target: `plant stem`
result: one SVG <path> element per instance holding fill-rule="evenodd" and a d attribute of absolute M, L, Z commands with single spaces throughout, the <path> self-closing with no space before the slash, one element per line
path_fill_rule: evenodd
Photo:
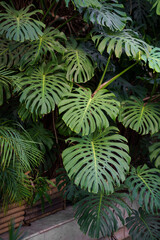
<path fill-rule="evenodd" d="M 112 53 L 112 52 L 111 50 L 109 57 L 104 71 L 100 81 L 96 90 L 97 91 L 98 91 L 103 81 L 108 68 L 108 64 L 109 65 Z"/>
<path fill-rule="evenodd" d="M 117 75 L 106 82 L 102 84 L 101 85 L 92 95 L 92 98 L 100 89 L 104 89 L 105 88 L 118 78 L 133 67 L 139 62 L 137 62 L 133 64 L 127 68 Z"/>
<path fill-rule="evenodd" d="M 57 27 L 56 29 L 58 29 L 58 30 L 68 23 L 69 22 L 79 14 L 77 12 L 75 15 L 70 18 L 62 24 Z"/>
<path fill-rule="evenodd" d="M 46 17 L 49 13 L 50 11 L 53 7 L 56 1 L 57 0 L 54 0 L 50 6 L 47 11 L 43 17 L 41 21 L 44 22 L 44 21 Z"/>
<path fill-rule="evenodd" d="M 156 79 L 154 79 L 154 83 L 151 94 L 149 102 L 150 101 L 151 101 L 154 94 L 157 88 L 157 84 Z"/>

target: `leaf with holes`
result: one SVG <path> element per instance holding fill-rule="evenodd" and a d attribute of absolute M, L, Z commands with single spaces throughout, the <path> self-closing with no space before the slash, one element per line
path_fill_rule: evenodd
<path fill-rule="evenodd" d="M 22 67 L 34 64 L 48 54 L 50 54 L 51 58 L 54 59 L 55 59 L 55 52 L 57 52 L 63 54 L 64 54 L 65 50 L 64 46 L 59 42 L 67 40 L 63 32 L 59 32 L 57 29 L 51 28 L 46 28 L 43 33 L 38 39 L 28 43 L 25 48 L 26 49 L 27 49 L 26 53 L 23 55 L 20 62 Z"/>
<path fill-rule="evenodd" d="M 91 39 L 97 44 L 99 52 L 103 53 L 107 47 L 107 51 L 109 54 L 112 50 L 114 52 L 117 58 L 121 58 L 122 52 L 125 52 L 128 57 L 131 57 L 138 60 L 139 56 L 145 53 L 146 55 L 148 54 L 150 49 L 149 45 L 142 40 L 141 39 L 136 32 L 135 32 L 130 29 L 124 29 L 123 31 L 119 32 L 113 32 L 106 30 L 108 29 L 103 28 L 103 31 L 102 29 L 98 29 L 94 30 L 95 35 Z M 99 33 L 98 35 L 96 34 Z"/>
<path fill-rule="evenodd" d="M 82 137 L 72 137 L 68 139 L 73 145 L 65 149 L 62 154 L 63 162 L 66 170 L 70 179 L 73 179 L 75 184 L 86 190 L 90 192 L 97 193 L 100 191 L 104 192 L 108 194 L 114 192 L 114 186 L 120 186 L 121 182 L 123 182 L 127 173 L 129 170 L 130 156 L 128 155 L 129 149 L 127 145 L 127 140 L 122 136 L 118 134 L 118 129 L 114 127 L 109 127 L 101 133 L 96 132 L 88 136 Z"/>
<path fill-rule="evenodd" d="M 92 93 L 90 89 L 86 90 L 87 89 L 78 88 L 80 89 L 77 89 L 73 92 L 66 95 L 65 99 L 62 100 L 59 105 L 59 112 L 64 114 L 62 118 L 66 124 L 66 125 L 70 127 L 72 131 L 74 131 L 77 133 L 82 133 L 82 135 L 88 135 L 89 133 L 93 133 L 97 128 L 100 129 L 107 128 L 109 125 L 109 117 L 115 120 L 119 112 L 119 108 L 120 104 L 119 102 L 115 100 L 115 95 L 104 89 L 100 90 L 92 97 Z"/>
<path fill-rule="evenodd" d="M 144 55 L 143 54 L 142 58 L 146 63 L 148 60 L 149 67 L 159 73 L 160 73 L 160 48 L 156 47 L 154 48 L 150 51 L 150 52 L 148 57 Z"/>
<path fill-rule="evenodd" d="M 45 27 L 45 24 L 33 18 L 32 17 L 32 16 L 37 14 L 38 13 L 44 13 L 40 10 L 35 10 L 31 12 L 29 12 L 30 8 L 34 6 L 32 4 L 28 6 L 24 9 L 25 8 L 20 9 L 19 11 L 14 9 L 4 2 L 1 2 L 0 5 L 5 9 L 5 13 L 0 12 L 0 35 L 5 34 L 6 38 L 10 40 L 13 40 L 23 42 L 26 40 L 34 40 L 39 38 L 37 37 L 42 35 L 42 33 L 41 29 Z"/>
<path fill-rule="evenodd" d="M 111 195 L 106 196 L 101 193 L 96 195 L 91 194 L 88 196 L 84 198 L 75 205 L 76 211 L 75 216 L 78 221 L 77 221 L 80 226 L 80 229 L 86 234 L 87 232 L 90 237 L 98 239 L 103 236 L 104 237 L 108 236 L 108 237 L 112 236 L 114 232 L 118 230 L 117 218 L 124 226 L 124 215 L 123 210 L 127 211 L 128 214 L 130 212 L 128 207 L 123 198 L 127 196 L 126 195 L 121 193 L 115 193 Z"/>
<path fill-rule="evenodd" d="M 129 234 L 132 238 L 132 240 L 158 240 L 160 235 L 160 217 L 157 215 L 148 214 L 140 208 L 138 211 L 134 210 L 131 211 L 133 211 L 131 216 L 126 219 L 127 225 L 126 225 L 129 230 Z"/>
<path fill-rule="evenodd" d="M 152 144 L 149 148 L 149 155 L 151 162 L 153 162 L 157 168 L 160 168 L 160 134 L 156 134 L 155 137 L 157 137 L 156 141 L 153 143 Z"/>
<path fill-rule="evenodd" d="M 28 75 L 23 75 L 18 78 L 16 82 L 17 86 L 21 88 L 22 90 L 20 98 L 20 102 L 25 104 L 26 108 L 32 113 L 34 113 L 37 115 L 41 115 L 46 114 L 54 110 L 55 109 L 55 105 L 58 104 L 61 99 L 63 95 L 70 91 L 70 87 L 65 79 L 65 72 L 63 68 L 59 65 L 55 65 L 51 63 L 49 64 L 43 64 L 39 67 L 36 69 L 31 69 L 32 73 Z"/>
<path fill-rule="evenodd" d="M 103 3 L 100 9 L 96 8 L 90 7 L 85 11 L 84 18 L 85 21 L 88 22 L 88 20 L 94 24 L 96 24 L 96 23 L 102 26 L 105 26 L 109 28 L 113 31 L 122 31 L 126 24 L 126 21 L 129 20 L 129 19 L 124 11 L 121 10 L 125 7 L 121 4 L 113 3 Z"/>
<path fill-rule="evenodd" d="M 159 209 L 160 209 L 160 180 L 158 174 L 159 172 L 160 174 L 160 170 L 156 169 L 149 169 L 146 164 L 142 167 L 140 166 L 136 169 L 133 167 L 129 177 L 126 179 L 126 183 L 128 187 L 129 191 L 131 191 L 133 199 L 136 199 L 138 196 L 138 201 L 140 206 L 144 205 L 145 209 L 147 212 L 151 212 L 153 213 Z"/>
<path fill-rule="evenodd" d="M 160 105 L 156 103 L 144 103 L 143 100 L 133 97 L 130 98 L 133 100 L 127 100 L 123 102 L 122 101 L 122 106 L 120 112 L 119 119 L 120 123 L 121 121 L 125 127 L 129 127 L 139 133 L 143 135 L 151 133 L 152 134 L 153 134 L 159 131 L 160 125 Z"/>
<path fill-rule="evenodd" d="M 67 46 L 67 50 L 64 56 L 64 61 L 66 62 L 67 68 L 67 74 L 66 76 L 68 81 L 80 83 L 89 81 L 94 75 L 94 65 L 91 60 L 81 46 L 77 46 L 77 44 L 74 40 L 73 44 L 68 44 Z"/>

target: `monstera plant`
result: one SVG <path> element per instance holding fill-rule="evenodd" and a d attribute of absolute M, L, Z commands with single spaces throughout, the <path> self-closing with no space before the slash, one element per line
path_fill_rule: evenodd
<path fill-rule="evenodd" d="M 159 142 L 160 120 L 160 36 L 158 27 L 160 23 L 159 12 L 159 1 L 155 0 L 150 1 L 102 0 L 63 0 L 19 1 L 11 0 L 0 3 L 0 170 L 0 198 L 3 205 L 31 198 L 31 183 L 37 174 L 43 178 L 54 167 L 55 161 L 48 165 L 53 148 L 57 149 L 56 156 L 64 167 L 57 179 L 62 190 L 62 179 L 64 183 L 63 189 L 64 195 L 75 203 L 75 216 L 82 231 L 97 239 L 101 237 L 114 238 L 114 233 L 118 228 L 118 221 L 126 225 L 133 240 L 142 239 L 148 240 L 152 239 L 156 240 L 160 235 L 160 146 Z M 139 209 L 131 209 L 127 202 L 138 201 Z M 124 209 L 128 215 L 127 219 L 124 218 Z"/>

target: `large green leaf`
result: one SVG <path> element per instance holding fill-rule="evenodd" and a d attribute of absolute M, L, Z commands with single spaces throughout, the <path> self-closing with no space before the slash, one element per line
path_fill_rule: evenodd
<path fill-rule="evenodd" d="M 63 117 L 62 117 L 67 126 L 68 126 L 72 129 L 71 130 L 76 132 L 77 133 L 82 133 L 82 135 L 89 135 L 87 134 L 94 132 L 97 128 L 101 129 L 106 128 L 109 126 L 108 116 L 115 120 L 119 112 L 119 106 L 120 106 L 119 102 L 115 100 L 115 95 L 111 93 L 104 89 L 98 91 L 92 98 L 92 93 L 90 89 L 86 90 L 87 89 L 78 88 L 80 89 L 76 89 L 76 92 L 71 93 L 66 96 L 66 98 L 61 101 L 59 105 L 59 113 L 63 113 Z"/>
<path fill-rule="evenodd" d="M 160 217 L 156 215 L 152 215 L 145 212 L 140 208 L 139 211 L 133 210 L 132 215 L 126 219 L 127 223 L 127 227 L 129 230 L 129 234 L 132 238 L 132 240 L 158 240 L 160 235 Z"/>
<path fill-rule="evenodd" d="M 160 134 L 155 134 L 157 135 L 157 139 L 155 140 L 158 140 L 153 143 L 152 144 L 149 148 L 149 151 L 150 155 L 149 155 L 151 162 L 153 162 L 157 168 L 160 168 Z"/>
<path fill-rule="evenodd" d="M 29 12 L 30 8 L 34 5 L 30 5 L 25 8 L 26 9 L 23 8 L 19 11 L 14 9 L 4 2 L 0 2 L 1 6 L 5 9 L 5 13 L 0 12 L 0 35 L 5 34 L 6 38 L 12 40 L 24 42 L 26 40 L 33 40 L 38 39 L 38 36 L 43 34 L 41 30 L 41 28 L 45 28 L 45 24 L 33 18 L 32 17 L 32 16 L 43 12 L 40 10 L 35 10 L 31 12 Z"/>
<path fill-rule="evenodd" d="M 21 76 L 17 79 L 16 83 L 22 90 L 20 101 L 22 104 L 23 102 L 26 104 L 26 108 L 32 113 L 36 113 L 37 115 L 41 115 L 46 114 L 54 110 L 55 108 L 55 104 L 58 104 L 60 100 L 65 93 L 69 92 L 70 88 L 65 79 L 65 73 L 63 68 L 59 65 L 55 65 L 51 63 L 49 64 L 43 64 L 39 67 L 36 68 L 38 69 L 31 69 L 32 73 L 28 75 Z"/>
<path fill-rule="evenodd" d="M 77 83 L 85 82 L 91 79 L 94 75 L 94 67 L 92 62 L 89 57 L 88 57 L 86 52 L 85 52 L 81 46 L 77 46 L 77 44 L 75 41 L 71 43 L 73 44 L 68 44 L 66 54 L 65 52 L 64 59 L 67 65 L 67 76 L 66 74 L 67 80 L 68 80 L 72 82 L 79 82 Z"/>
<path fill-rule="evenodd" d="M 4 101 L 4 97 L 7 101 L 11 96 L 11 94 L 9 86 L 10 86 L 12 79 L 13 81 L 14 75 L 14 71 L 7 69 L 3 66 L 0 66 L 0 106 L 3 105 Z M 4 93 L 5 91 L 5 95 Z"/>
<path fill-rule="evenodd" d="M 148 54 L 148 50 L 150 49 L 149 45 L 142 40 L 141 39 L 136 32 L 135 32 L 130 29 L 124 29 L 123 31 L 119 32 L 111 32 L 104 28 L 102 31 L 102 29 L 98 30 L 98 29 L 95 30 L 96 34 L 92 38 L 92 40 L 98 45 L 98 49 L 102 54 L 107 47 L 107 51 L 109 54 L 112 50 L 115 53 L 116 57 L 120 58 L 122 54 L 122 52 L 125 52 L 127 56 L 136 59 L 141 55 L 145 53 L 146 54 Z M 98 36 L 97 34 L 98 32 L 99 34 Z"/>
<path fill-rule="evenodd" d="M 144 206 L 147 212 L 152 212 L 153 214 L 156 210 L 160 209 L 160 179 L 158 175 L 156 174 L 160 173 L 160 170 L 156 169 L 149 169 L 145 164 L 142 168 L 140 165 L 137 169 L 133 168 L 130 174 L 130 176 L 126 179 L 126 183 L 128 187 L 128 188 L 130 192 L 131 190 L 133 199 L 136 199 L 138 195 L 139 206 Z"/>
<path fill-rule="evenodd" d="M 75 184 L 86 190 L 90 192 L 97 193 L 101 191 L 108 193 L 114 193 L 114 186 L 119 186 L 121 182 L 125 181 L 125 176 L 129 169 L 130 157 L 128 154 L 129 149 L 126 143 L 127 141 L 124 137 L 118 134 L 118 129 L 114 127 L 110 127 L 101 133 L 97 132 L 91 135 L 83 137 L 72 137 L 68 139 L 73 145 L 65 149 L 62 154 L 63 161 L 64 165 L 69 177 L 74 180 Z"/>
<path fill-rule="evenodd" d="M 28 50 L 26 52 L 21 59 L 21 65 L 24 66 L 29 64 L 29 65 L 33 64 L 38 61 L 43 57 L 47 56 L 48 52 L 51 56 L 53 60 L 55 58 L 55 54 L 54 51 L 58 52 L 62 54 L 65 52 L 65 48 L 64 47 L 60 42 L 61 41 L 65 41 L 66 39 L 66 38 L 63 32 L 59 32 L 57 29 L 51 28 L 46 28 L 43 33 L 38 39 L 28 43 L 24 48 Z"/>
<path fill-rule="evenodd" d="M 88 22 L 88 20 L 94 24 L 96 23 L 102 26 L 106 26 L 110 28 L 113 31 L 122 31 L 126 24 L 127 19 L 129 19 L 124 11 L 121 10 L 125 7 L 121 4 L 115 3 L 105 3 L 103 4 L 102 4 L 100 9 L 96 8 L 90 7 L 86 10 L 84 15 L 84 19 Z"/>
<path fill-rule="evenodd" d="M 156 103 L 144 103 L 143 100 L 134 97 L 130 97 L 133 99 L 131 100 L 127 100 L 122 103 L 122 107 L 121 108 L 119 117 L 119 121 L 122 122 L 125 127 L 129 127 L 134 130 L 143 135 L 151 133 L 152 134 L 153 134 L 159 131 L 160 125 L 160 105 Z"/>
<path fill-rule="evenodd" d="M 149 66 L 149 67 L 157 72 L 160 72 L 160 48 L 156 47 L 154 49 L 153 47 L 148 56 L 143 55 L 142 58 L 146 63 L 148 60 Z"/>
<path fill-rule="evenodd" d="M 124 224 L 124 217 L 123 210 L 120 209 L 125 209 L 129 214 L 129 210 L 123 199 L 127 195 L 120 193 L 115 193 L 111 195 L 107 196 L 102 194 L 93 195 L 89 195 L 89 196 L 84 198 L 75 205 L 76 209 L 76 213 L 75 216 L 77 219 L 80 226 L 80 228 L 86 235 L 86 233 L 93 238 L 99 239 L 99 237 L 104 237 L 109 236 L 108 237 L 112 236 L 115 231 L 118 230 L 118 223 L 117 219 L 119 219 L 122 224 Z"/>
<path fill-rule="evenodd" d="M 98 8 L 98 7 L 100 8 L 101 7 L 101 3 L 97 0 L 84 0 L 86 1 L 82 0 L 72 0 L 73 3 L 78 8 L 83 8 L 94 7 Z M 68 8 L 69 3 L 71 0 L 65 0 L 65 2 Z"/>

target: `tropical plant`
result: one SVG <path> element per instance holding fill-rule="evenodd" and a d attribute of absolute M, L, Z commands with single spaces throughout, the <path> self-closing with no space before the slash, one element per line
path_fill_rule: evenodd
<path fill-rule="evenodd" d="M 13 0 L 0 3 L 0 115 L 2 119 L 0 123 L 0 186 L 1 200 L 6 207 L 11 202 L 25 200 L 32 201 L 48 198 L 47 192 L 48 188 L 47 177 L 55 176 L 58 167 L 64 167 L 57 179 L 59 189 L 63 190 L 65 196 L 76 204 L 76 217 L 82 231 L 95 238 L 104 237 L 114 237 L 114 233 L 118 228 L 117 218 L 125 225 L 123 210 L 127 210 L 127 226 L 133 239 L 156 239 L 160 235 L 159 220 L 160 204 L 159 165 L 160 147 L 159 142 L 160 120 L 160 87 L 160 52 L 159 31 L 160 17 L 154 13 L 159 14 L 159 0 L 138 1 L 112 0 L 61 0 L 53 1 L 47 0 L 35 1 L 23 1 L 19 2 Z M 141 208 L 132 210 L 127 204 L 126 196 L 132 201 L 137 201 Z M 51 154 L 57 161 L 52 161 Z M 32 185 L 36 186 L 34 190 Z"/>

